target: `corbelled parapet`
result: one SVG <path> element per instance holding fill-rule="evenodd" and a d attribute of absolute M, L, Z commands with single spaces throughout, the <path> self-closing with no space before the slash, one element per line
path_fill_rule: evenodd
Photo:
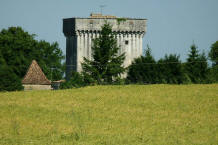
<path fill-rule="evenodd" d="M 64 19 L 63 22 L 63 31 L 65 35 L 65 36 L 69 36 L 73 35 L 78 31 L 95 31 L 97 32 L 101 30 L 101 28 L 106 22 L 112 25 L 112 30 L 116 32 L 136 33 L 145 33 L 146 31 L 146 19 L 141 19 L 123 18 L 106 18 L 99 16 L 93 16 L 95 17 L 85 18 L 72 18 Z"/>

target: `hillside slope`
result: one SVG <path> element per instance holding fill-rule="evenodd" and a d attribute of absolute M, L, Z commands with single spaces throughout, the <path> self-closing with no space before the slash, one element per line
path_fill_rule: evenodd
<path fill-rule="evenodd" d="M 47 144 L 58 145 L 70 145 L 72 144 L 79 145 L 142 145 L 146 144 L 153 145 L 173 145 L 177 144 L 182 145 L 196 145 L 200 144 L 209 145 L 215 145 L 218 141 L 218 84 L 210 85 L 150 85 L 142 86 L 138 85 L 122 86 L 98 86 L 67 90 L 53 91 L 11 92 L 13 93 L 0 93 L 0 144 L 9 145 L 15 144 L 20 145 L 43 145 Z"/>

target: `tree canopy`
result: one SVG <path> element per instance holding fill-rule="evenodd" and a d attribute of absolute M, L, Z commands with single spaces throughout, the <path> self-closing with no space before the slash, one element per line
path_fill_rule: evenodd
<path fill-rule="evenodd" d="M 39 41 L 35 39 L 36 34 L 28 34 L 30 33 L 24 31 L 21 27 L 10 27 L 7 29 L 3 29 L 0 33 L 0 63 L 3 64 L 4 62 L 5 67 L 9 67 L 10 72 L 12 72 L 21 80 L 24 76 L 29 66 L 33 59 L 35 59 L 38 63 L 47 77 L 51 80 L 51 75 L 53 80 L 58 80 L 62 78 L 63 72 L 63 67 L 61 62 L 64 57 L 62 52 L 60 48 L 59 47 L 57 42 L 50 44 L 50 43 L 43 40 Z M 56 68 L 54 70 L 50 69 L 52 68 Z"/>

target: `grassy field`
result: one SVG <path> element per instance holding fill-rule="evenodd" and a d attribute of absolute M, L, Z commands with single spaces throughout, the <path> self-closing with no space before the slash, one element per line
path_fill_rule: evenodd
<path fill-rule="evenodd" d="M 49 144 L 54 145 L 69 145 L 73 144 L 78 145 L 143 145 L 147 144 L 152 145 L 211 145 L 218 145 L 218 84 L 210 85 L 153 85 L 107 86 L 97 86 L 78 89 L 55 91 L 42 91 L 22 92 L 0 93 L 0 144 L 9 145 L 45 145 Z"/>

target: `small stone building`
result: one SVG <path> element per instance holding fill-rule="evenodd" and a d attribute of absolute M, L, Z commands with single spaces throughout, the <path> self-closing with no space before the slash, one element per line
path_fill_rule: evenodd
<path fill-rule="evenodd" d="M 24 90 L 51 90 L 51 83 L 47 78 L 40 67 L 35 60 L 33 60 L 23 80 L 22 81 L 23 87 L 24 85 Z"/>

